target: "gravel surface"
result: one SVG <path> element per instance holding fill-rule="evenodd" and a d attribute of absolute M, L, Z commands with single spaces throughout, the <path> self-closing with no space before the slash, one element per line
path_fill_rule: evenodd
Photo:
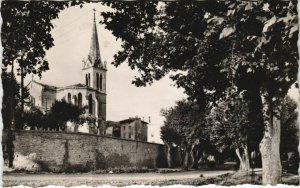
<path fill-rule="evenodd" d="M 122 186 L 130 185 L 134 184 L 153 185 L 178 184 L 188 184 L 191 182 L 199 180 L 201 174 L 206 178 L 234 172 L 232 171 L 190 171 L 186 172 L 159 173 L 137 173 L 115 174 L 90 174 L 86 173 L 82 174 L 23 174 L 20 173 L 16 174 L 3 174 L 3 186 L 6 187 L 21 185 L 33 187 L 40 187 L 50 185 L 72 186 L 85 185 L 93 186 L 109 184 L 109 185 Z"/>

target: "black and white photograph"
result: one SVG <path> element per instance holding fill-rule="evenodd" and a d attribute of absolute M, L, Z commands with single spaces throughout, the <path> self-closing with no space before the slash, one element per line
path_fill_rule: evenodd
<path fill-rule="evenodd" d="M 32 187 L 59 186 L 72 187 L 84 185 L 94 187 L 106 185 L 117 186 L 143 185 L 160 186 L 177 185 L 200 186 L 213 184 L 220 186 L 251 185 L 299 185 L 299 90 L 298 72 L 299 66 L 298 36 L 299 32 L 297 0 L 226 1 L 222 0 L 177 1 L 15 1 L 3 0 L 1 4 L 1 42 L 2 48 L 1 85 L 1 116 L 2 178 L 1 187 L 23 186 Z"/>

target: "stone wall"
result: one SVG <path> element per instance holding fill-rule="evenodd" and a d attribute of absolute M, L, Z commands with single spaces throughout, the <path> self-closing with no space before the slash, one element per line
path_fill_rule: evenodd
<path fill-rule="evenodd" d="M 163 145 L 138 141 L 129 140 L 82 133 L 47 132 L 35 131 L 19 131 L 14 131 L 14 147 L 15 153 L 19 153 L 23 156 L 35 156 L 34 161 L 39 167 L 41 171 L 50 171 L 54 172 L 69 171 L 77 171 L 81 172 L 101 169 L 125 167 L 144 167 L 151 168 L 166 167 L 166 150 Z M 4 130 L 2 144 L 6 143 L 7 136 L 5 135 L 8 133 Z"/>

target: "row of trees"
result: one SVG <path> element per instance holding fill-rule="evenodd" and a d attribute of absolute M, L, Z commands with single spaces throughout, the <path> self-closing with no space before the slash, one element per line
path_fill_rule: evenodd
<path fill-rule="evenodd" d="M 217 162 L 223 162 L 223 159 L 232 157 L 232 154 L 235 153 L 240 165 L 238 169 L 248 171 L 250 170 L 250 163 L 257 160 L 257 155 L 259 152 L 259 143 L 263 136 L 261 129 L 263 122 L 262 117 L 256 116 L 257 118 L 253 120 L 253 115 L 249 109 L 250 103 L 243 97 L 235 95 L 222 102 L 203 115 L 199 116 L 201 109 L 197 104 L 187 100 L 177 101 L 176 106 L 168 109 L 163 109 L 161 114 L 166 118 L 165 123 L 161 130 L 161 137 L 168 147 L 168 163 L 169 167 L 175 166 L 172 155 L 172 148 L 178 148 L 181 152 L 181 165 L 183 169 L 198 168 L 199 162 L 205 160 L 208 154 L 215 155 Z M 290 152 L 297 152 L 298 139 L 297 134 L 298 130 L 297 125 L 297 104 L 288 95 L 284 100 L 280 118 L 282 130 L 280 148 L 281 156 Z"/>
<path fill-rule="evenodd" d="M 133 3 L 121 2 L 102 2 L 115 10 L 111 12 L 102 12 L 102 23 L 118 38 L 122 39 L 122 49 L 115 56 L 113 63 L 117 66 L 125 62 L 133 69 L 138 69 L 141 74 L 132 82 L 138 86 L 146 86 L 170 73 L 171 77 L 176 83 L 178 87 L 184 88 L 191 101 L 196 101 L 202 110 L 200 116 L 208 110 L 210 104 L 217 104 L 229 94 L 235 92 L 246 92 L 250 103 L 251 111 L 256 111 L 260 113 L 263 123 L 263 138 L 260 144 L 260 152 L 262 157 L 263 179 L 263 184 L 276 184 L 281 182 L 281 176 L 282 172 L 279 149 L 280 141 L 280 125 L 279 118 L 283 100 L 289 89 L 297 80 L 298 57 L 297 42 L 298 33 L 297 0 L 283 1 L 265 0 L 263 1 L 214 1 L 192 2 L 168 2 L 164 3 L 152 2 L 137 2 Z"/>
<path fill-rule="evenodd" d="M 199 114 L 205 114 L 211 103 L 216 104 L 224 99 L 233 90 L 240 92 L 245 90 L 249 97 L 251 112 L 254 108 L 261 114 L 265 127 L 260 149 L 262 155 L 263 173 L 263 184 L 276 184 L 281 182 L 281 166 L 279 153 L 280 127 L 277 121 L 283 100 L 288 90 L 295 82 L 297 78 L 298 57 L 297 44 L 298 30 L 296 0 L 284 1 L 265 0 L 256 2 L 238 1 L 172 2 L 161 3 L 155 2 L 104 2 L 102 3 L 113 8 L 114 12 L 102 12 L 102 22 L 115 36 L 123 41 L 122 48 L 115 56 L 114 64 L 117 66 L 126 61 L 132 69 L 138 69 L 141 75 L 132 82 L 138 86 L 144 86 L 153 82 L 172 72 L 171 77 L 177 83 L 178 87 L 183 87 L 191 100 L 196 101 L 203 111 Z M 1 35 L 3 48 L 3 63 L 5 67 L 12 66 L 11 76 L 12 78 L 15 63 L 19 64 L 18 69 L 22 81 L 25 74 L 39 74 L 48 69 L 48 63 L 45 59 L 45 51 L 53 46 L 53 39 L 50 33 L 53 26 L 51 20 L 57 18 L 60 11 L 69 6 L 78 2 L 10 2 L 2 2 L 1 10 L 3 17 L 2 31 Z M 10 112 L 15 111 L 10 102 Z M 23 85 L 21 94 L 23 102 Z M 9 119 L 13 119 L 13 112 Z M 14 96 L 12 92 L 9 96 Z"/>

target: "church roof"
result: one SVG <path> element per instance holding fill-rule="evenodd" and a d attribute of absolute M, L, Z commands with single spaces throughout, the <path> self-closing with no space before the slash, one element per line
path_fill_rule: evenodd
<path fill-rule="evenodd" d="M 83 84 L 79 83 L 77 84 L 72 85 L 68 86 L 65 87 L 85 87 L 85 88 L 89 87 Z"/>
<path fill-rule="evenodd" d="M 81 83 L 77 83 L 79 84 L 75 84 L 71 85 L 58 88 L 59 89 L 86 89 L 94 91 L 99 92 L 99 91 L 93 88 Z"/>
<path fill-rule="evenodd" d="M 34 83 L 35 83 L 39 85 L 40 85 L 46 89 L 50 90 L 54 90 L 58 89 L 58 87 L 46 84 L 41 83 L 34 80 L 30 81 Z"/>
<path fill-rule="evenodd" d="M 60 89 L 73 88 L 85 88 L 85 89 L 89 88 L 89 87 L 83 84 L 79 83 L 77 84 L 75 84 L 63 87 Z"/>

